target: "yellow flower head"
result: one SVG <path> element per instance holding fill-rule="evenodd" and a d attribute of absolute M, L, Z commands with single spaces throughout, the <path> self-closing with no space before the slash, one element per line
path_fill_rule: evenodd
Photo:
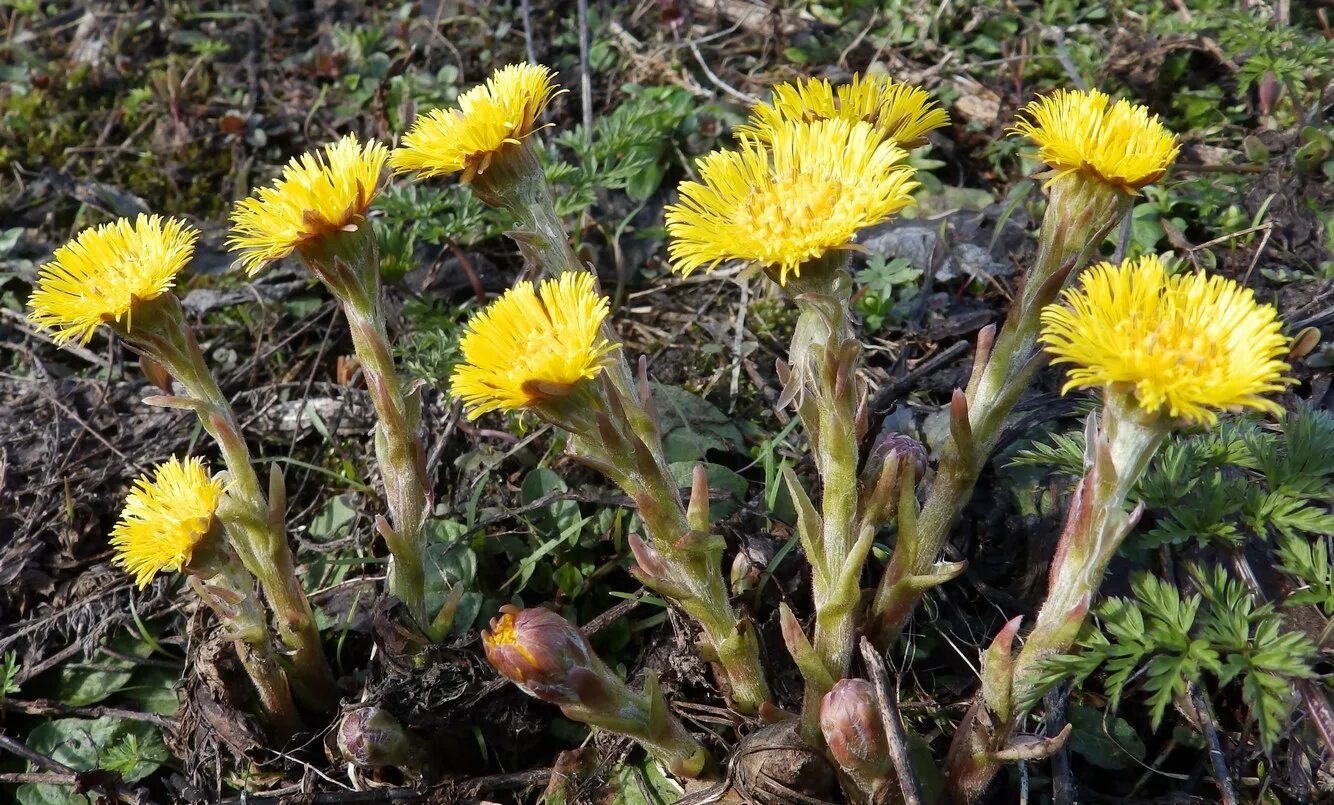
<path fill-rule="evenodd" d="M 230 216 L 233 227 L 227 246 L 241 254 L 241 263 L 252 276 L 269 263 L 287 256 L 307 242 L 357 224 L 380 189 L 382 172 L 388 156 L 387 148 L 374 140 L 362 144 L 354 134 L 349 134 L 316 153 L 307 153 L 290 161 L 277 181 L 236 204 Z"/>
<path fill-rule="evenodd" d="M 516 144 L 533 132 L 536 120 L 557 92 L 552 71 L 546 67 L 524 63 L 507 66 L 493 73 L 486 83 L 467 91 L 458 98 L 458 108 L 433 110 L 419 117 L 393 153 L 390 163 L 396 173 L 417 171 L 423 178 L 463 171 L 462 181 L 469 182 L 477 174 L 485 171 L 493 158 L 507 146 Z"/>
<path fill-rule="evenodd" d="M 1073 364 L 1063 391 L 1073 388 L 1124 384 L 1147 413 L 1163 411 L 1172 417 L 1211 425 L 1217 418 L 1214 410 L 1250 408 L 1279 412 L 1281 407 L 1260 395 L 1284 388 L 1288 365 L 1281 360 L 1289 349 L 1273 306 L 1256 302 L 1253 292 L 1226 278 L 1197 273 L 1170 276 L 1158 256 L 1148 256 L 1116 266 L 1106 262 L 1083 273 L 1080 288 L 1063 291 L 1065 305 L 1053 304 L 1042 310 L 1042 339 L 1055 362 Z"/>
<path fill-rule="evenodd" d="M 56 250 L 53 260 L 41 267 L 29 304 L 32 323 L 51 330 L 58 344 L 74 340 L 85 344 L 99 325 L 111 321 L 130 323 L 135 303 L 151 300 L 172 288 L 175 278 L 192 257 L 198 232 L 180 220 L 140 214 L 132 223 L 128 218 L 84 230 L 72 241 Z"/>
<path fill-rule="evenodd" d="M 1108 95 L 1099 91 L 1059 90 L 1028 104 L 1021 112 L 1022 116 L 1010 131 L 1025 136 L 1038 146 L 1040 158 L 1056 172 L 1056 178 L 1073 173 L 1085 174 L 1131 193 L 1161 178 L 1176 158 L 1179 148 L 1176 137 L 1165 128 L 1158 116 L 1151 114 L 1145 107 L 1122 100 L 1112 102 Z"/>
<path fill-rule="evenodd" d="M 582 272 L 567 272 L 558 278 L 543 281 L 539 289 L 532 282 L 522 281 L 474 317 L 468 324 L 459 344 L 465 361 L 456 368 L 451 379 L 451 392 L 467 404 L 471 420 L 491 410 L 523 408 L 567 395 L 578 382 L 596 377 L 607 363 L 606 355 L 618 347 L 600 337 L 600 328 L 610 309 L 606 298 L 595 292 L 593 275 Z"/>
<path fill-rule="evenodd" d="M 195 457 L 183 462 L 173 457 L 155 468 L 151 478 L 147 475 L 138 479 L 128 496 L 119 521 L 112 531 L 111 544 L 115 551 L 115 563 L 134 576 L 139 587 L 144 588 L 159 571 L 179 571 L 188 564 L 199 541 L 209 532 L 215 512 L 223 492 L 221 482 L 211 479 L 202 461 Z"/>
<path fill-rule="evenodd" d="M 771 130 L 768 143 L 743 134 L 737 151 L 715 151 L 697 162 L 701 182 L 685 181 L 679 187 L 680 201 L 665 210 L 670 239 L 669 252 L 674 270 L 686 276 L 702 266 L 711 269 L 726 260 L 746 260 L 779 272 L 780 282 L 785 282 L 788 273 L 798 274 L 801 265 L 830 251 L 848 248 L 858 230 L 883 221 L 912 202 L 911 193 L 917 186 L 912 169 L 903 164 L 907 152 L 881 137 L 868 123 L 834 119 L 809 122 L 785 122 Z"/>
<path fill-rule="evenodd" d="M 762 140 L 769 140 L 769 132 L 788 122 L 804 122 L 836 118 L 869 123 L 884 137 L 904 148 L 924 144 L 926 133 L 950 123 L 947 113 L 935 105 L 925 90 L 910 84 L 898 83 L 884 76 L 861 76 L 854 74 L 852 82 L 834 87 L 826 79 L 810 78 L 774 86 L 770 103 L 756 104 L 747 124 L 738 128 L 738 133 Z"/>

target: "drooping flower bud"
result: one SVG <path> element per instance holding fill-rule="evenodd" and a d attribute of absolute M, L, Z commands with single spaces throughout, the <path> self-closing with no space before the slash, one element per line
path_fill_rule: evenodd
<path fill-rule="evenodd" d="M 482 634 L 487 659 L 500 673 L 534 697 L 557 704 L 580 704 L 580 695 L 574 683 L 574 671 L 590 671 L 594 665 L 591 648 L 581 631 L 558 614 L 540 607 L 522 609 L 507 604 L 501 609 L 502 615 L 491 620 L 491 629 Z"/>
<path fill-rule="evenodd" d="M 892 770 L 892 762 L 873 687 L 869 682 L 859 679 L 846 678 L 838 681 L 821 700 L 819 725 L 833 757 L 846 772 L 871 780 L 883 777 Z"/>
<path fill-rule="evenodd" d="M 394 767 L 409 771 L 418 767 L 417 756 L 411 740 L 395 717 L 387 711 L 378 707 L 365 707 L 349 713 L 343 717 L 337 735 L 337 745 L 344 758 L 357 766 L 368 769 L 388 767 Z"/>
<path fill-rule="evenodd" d="M 567 718 L 633 737 L 675 773 L 687 777 L 697 777 L 709 765 L 708 753 L 669 711 L 655 674 L 646 674 L 643 693 L 634 692 L 595 654 L 580 630 L 557 614 L 540 607 L 521 609 L 508 605 L 502 608 L 502 616 L 491 621 L 491 630 L 482 632 L 487 660 L 502 674 L 532 696 L 559 705 Z"/>

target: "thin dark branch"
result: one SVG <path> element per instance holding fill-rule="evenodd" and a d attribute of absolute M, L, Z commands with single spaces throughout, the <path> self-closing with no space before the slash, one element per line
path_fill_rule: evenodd
<path fill-rule="evenodd" d="M 424 801 L 452 802 L 469 801 L 485 793 L 525 789 L 546 784 L 551 775 L 551 769 L 534 769 L 528 771 L 492 775 L 446 783 L 440 786 L 422 790 L 407 788 L 384 788 L 365 791 L 351 790 L 302 795 L 296 800 L 309 805 L 379 805 L 383 803 L 400 803 Z M 281 805 L 295 800 L 287 793 L 271 792 L 267 795 L 249 795 L 221 800 L 218 805 Z"/>
<path fill-rule="evenodd" d="M 551 775 L 551 769 L 533 769 L 527 771 L 490 775 L 452 784 L 447 788 L 453 795 L 462 799 L 475 797 L 488 792 L 520 790 L 547 784 Z"/>
<path fill-rule="evenodd" d="M 77 770 L 31 749 L 25 745 L 0 733 L 0 750 L 7 751 L 31 763 L 40 768 L 63 774 L 76 774 Z"/>
<path fill-rule="evenodd" d="M 1053 805 L 1072 805 L 1076 802 L 1075 793 L 1075 783 L 1070 764 L 1068 741 L 1052 755 L 1051 762 L 1053 781 Z M 1050 690 L 1045 698 L 1046 712 L 1046 735 L 1057 735 L 1064 727 L 1070 687 L 1068 683 L 1064 683 Z"/>
<path fill-rule="evenodd" d="M 1329 752 L 1334 756 L 1334 711 L 1324 693 L 1314 684 L 1309 680 L 1296 680 L 1294 684 L 1297 691 L 1302 698 L 1306 713 L 1312 722 Z"/>
<path fill-rule="evenodd" d="M 884 661 L 867 638 L 862 636 L 860 646 L 862 655 L 873 684 L 877 690 L 880 713 L 890 748 L 891 757 L 896 771 L 904 805 L 922 805 L 920 785 L 913 769 L 909 753 L 908 740 L 897 706 L 895 693 L 889 682 Z"/>
<path fill-rule="evenodd" d="M 47 699 L 19 700 L 5 698 L 0 701 L 0 705 L 6 710 L 32 715 L 72 716 L 94 718 L 111 717 L 150 723 L 164 729 L 175 729 L 176 720 L 163 715 L 103 706 L 75 707 Z"/>
<path fill-rule="evenodd" d="M 1190 700 L 1197 715 L 1201 730 L 1209 748 L 1209 757 L 1214 778 L 1219 789 L 1222 805 L 1237 805 L 1238 798 L 1229 773 L 1226 757 L 1221 746 L 1219 735 L 1208 703 L 1196 684 L 1191 683 L 1189 690 Z"/>
<path fill-rule="evenodd" d="M 0 735 L 0 750 L 7 751 L 31 763 L 38 768 L 45 769 L 55 774 L 37 775 L 46 779 L 40 782 L 73 785 L 88 791 L 102 793 L 107 799 L 127 803 L 136 802 L 138 798 L 121 784 L 119 775 L 114 773 L 92 772 L 81 772 L 4 735 Z"/>
<path fill-rule="evenodd" d="M 887 384 L 878 392 L 869 405 L 869 410 L 876 414 L 884 413 L 898 398 L 903 392 L 909 389 L 921 378 L 936 371 L 939 367 L 951 363 L 968 351 L 973 345 L 968 341 L 962 340 L 954 343 L 947 348 L 924 360 L 902 377 Z"/>
<path fill-rule="evenodd" d="M 642 599 L 636 594 L 636 597 L 624 600 L 586 623 L 580 630 L 588 637 L 592 637 L 612 623 L 628 615 L 630 611 L 640 604 Z"/>
<path fill-rule="evenodd" d="M 72 774 L 57 774 L 21 772 L 19 773 L 0 773 L 0 784 L 25 784 L 48 785 L 63 785 L 72 786 L 76 784 L 78 780 L 77 776 Z"/>
<path fill-rule="evenodd" d="M 375 789 L 364 791 L 353 790 L 300 795 L 298 801 L 312 805 L 378 805 L 382 803 L 396 803 L 424 801 L 427 797 L 427 792 L 404 788 L 394 789 Z M 218 805 L 280 805 L 294 801 L 291 795 L 284 794 L 275 796 L 258 796 L 252 795 L 221 800 Z"/>

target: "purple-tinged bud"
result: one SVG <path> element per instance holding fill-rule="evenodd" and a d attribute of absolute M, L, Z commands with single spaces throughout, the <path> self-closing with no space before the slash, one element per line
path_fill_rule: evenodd
<path fill-rule="evenodd" d="M 1273 71 L 1266 71 L 1259 83 L 1258 94 L 1258 102 L 1259 110 L 1262 116 L 1269 116 L 1275 107 L 1282 93 L 1282 87 Z"/>
<path fill-rule="evenodd" d="M 901 433 L 882 433 L 876 440 L 860 476 L 862 513 L 867 523 L 878 525 L 884 524 L 894 517 L 901 498 L 900 489 L 911 492 L 916 478 L 920 478 L 926 467 L 926 449 L 916 440 Z"/>
<path fill-rule="evenodd" d="M 573 675 L 576 670 L 597 674 L 591 647 L 580 630 L 559 615 L 541 607 L 520 609 L 509 604 L 501 608 L 502 616 L 491 619 L 491 630 L 482 633 L 486 657 L 494 668 L 529 694 L 545 701 L 563 705 L 580 704 L 582 699 L 576 677 L 583 679 L 585 674 Z"/>
<path fill-rule="evenodd" d="M 919 441 L 905 434 L 894 432 L 882 432 L 875 440 L 862 472 L 860 480 L 865 487 L 872 487 L 885 471 L 897 471 L 897 464 L 905 458 L 911 458 L 916 479 L 924 474 L 927 463 L 927 451 Z M 891 461 L 890 456 L 896 456 L 895 460 Z"/>
<path fill-rule="evenodd" d="M 346 714 L 341 721 L 337 735 L 337 745 L 343 757 L 357 766 L 368 769 L 390 767 L 411 770 L 417 768 L 416 755 L 411 740 L 395 717 L 379 707 L 365 707 Z"/>
<path fill-rule="evenodd" d="M 869 779 L 877 779 L 889 774 L 892 769 L 892 762 L 873 686 L 865 680 L 846 678 L 837 682 L 821 701 L 819 724 L 832 756 L 847 772 Z"/>
<path fill-rule="evenodd" d="M 653 674 L 646 676 L 644 694 L 632 692 L 596 655 L 579 629 L 558 615 L 541 607 L 522 609 L 507 605 L 482 635 L 487 659 L 498 671 L 532 696 L 559 705 L 568 718 L 629 736 L 637 740 L 676 773 L 691 777 L 698 776 L 708 764 L 708 754 L 669 711 Z"/>

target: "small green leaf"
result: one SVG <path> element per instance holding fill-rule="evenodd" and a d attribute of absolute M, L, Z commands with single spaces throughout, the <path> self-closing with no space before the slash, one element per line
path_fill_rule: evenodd
<path fill-rule="evenodd" d="M 162 715 L 174 715 L 179 708 L 180 698 L 177 687 L 181 679 L 181 671 L 155 666 L 149 666 L 138 670 L 127 685 L 119 691 L 119 695 L 135 703 L 141 710 Z"/>
<path fill-rule="evenodd" d="M 650 757 L 645 757 L 636 762 L 625 763 L 618 766 L 613 770 L 610 783 L 614 791 L 608 805 L 667 805 L 679 801 L 685 791 L 663 771 L 659 764 Z"/>
<path fill-rule="evenodd" d="M 1137 765 L 1145 758 L 1146 746 L 1128 722 L 1116 716 L 1108 716 L 1095 709 L 1082 706 L 1073 706 L 1069 713 L 1069 720 L 1074 728 L 1069 743 L 1070 749 L 1098 767 L 1109 770 L 1127 769 Z"/>
<path fill-rule="evenodd" d="M 582 588 L 584 577 L 580 570 L 571 564 L 567 563 L 557 567 L 553 573 L 553 580 L 564 594 L 571 598 L 575 598 Z"/>
<path fill-rule="evenodd" d="M 79 707 L 97 703 L 117 692 L 128 684 L 136 669 L 136 663 L 132 660 L 113 657 L 100 651 L 91 657 L 86 667 L 65 667 L 61 669 L 56 698 L 69 706 Z M 147 644 L 128 635 L 120 635 L 109 642 L 108 647 L 122 655 L 141 658 L 149 656 L 151 649 Z"/>
<path fill-rule="evenodd" d="M 30 748 L 80 772 L 100 768 L 113 768 L 121 773 L 126 782 L 134 783 L 154 773 L 169 757 L 158 728 L 144 722 L 103 717 L 96 719 L 57 719 L 40 724 L 27 736 L 26 743 Z M 89 800 L 69 786 L 24 784 L 17 790 L 17 801 L 23 805 L 87 805 Z"/>
<path fill-rule="evenodd" d="M 652 384 L 652 393 L 661 416 L 665 454 L 669 462 L 698 461 L 710 450 L 730 451 L 738 449 L 743 441 L 743 435 L 731 417 L 706 400 L 680 387 Z"/>

